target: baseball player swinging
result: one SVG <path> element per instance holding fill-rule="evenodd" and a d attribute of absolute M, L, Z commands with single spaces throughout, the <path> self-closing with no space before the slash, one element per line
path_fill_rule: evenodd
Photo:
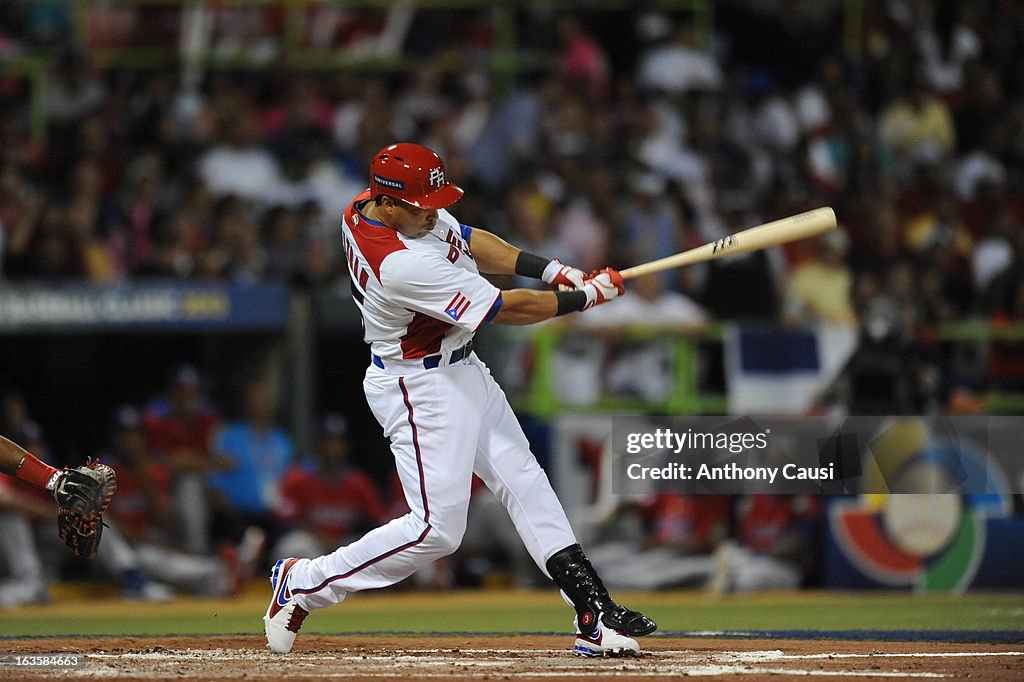
<path fill-rule="evenodd" d="M 373 530 L 351 544 L 314 559 L 284 558 L 273 567 L 271 578 L 273 593 L 264 620 L 269 649 L 287 654 L 308 612 L 342 602 L 350 592 L 393 585 L 431 562 L 458 549 L 465 529 L 473 474 L 478 475 L 506 507 L 533 560 L 552 578 L 576 613 L 575 653 L 586 656 L 635 655 L 640 649 L 634 638 L 656 631 L 654 621 L 614 602 L 577 541 L 565 514 L 500 387 L 472 350 L 473 336 L 483 323 L 529 324 L 599 305 L 625 293 L 620 274 L 608 267 L 587 277 L 580 270 L 518 250 L 494 235 L 459 223 L 445 208 L 461 198 L 464 190 L 446 180 L 444 163 L 432 150 L 417 144 L 399 142 L 380 151 L 372 161 L 370 187 L 352 201 L 345 212 L 341 232 L 354 300 L 360 311 L 372 357 L 363 382 L 368 403 L 390 441 L 410 513 Z M 478 273 L 527 275 L 571 291 L 499 290 Z"/>

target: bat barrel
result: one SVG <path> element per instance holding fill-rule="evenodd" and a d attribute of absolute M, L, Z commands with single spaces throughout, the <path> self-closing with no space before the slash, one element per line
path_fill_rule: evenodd
<path fill-rule="evenodd" d="M 624 279 L 631 278 L 728 256 L 747 253 L 818 235 L 836 228 L 837 224 L 835 213 L 831 207 L 823 207 L 750 228 L 678 254 L 622 270 L 621 274 Z"/>

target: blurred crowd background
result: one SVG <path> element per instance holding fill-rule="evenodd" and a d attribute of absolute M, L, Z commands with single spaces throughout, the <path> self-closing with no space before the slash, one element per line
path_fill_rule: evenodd
<path fill-rule="evenodd" d="M 1018 343 L 988 341 L 950 348 L 938 335 L 949 322 L 1024 323 L 1024 4 L 1004 0 L 740 1 L 560 11 L 543 4 L 375 9 L 324 2 L 287 3 L 75 2 L 51 0 L 0 4 L 0 288 L 6 283 L 281 282 L 296 292 L 345 291 L 347 274 L 336 236 L 341 209 L 364 188 L 372 153 L 395 140 L 419 141 L 437 151 L 467 196 L 451 210 L 461 222 L 491 230 L 525 249 L 589 270 L 651 261 L 759 223 L 825 205 L 835 207 L 842 229 L 828 238 L 646 278 L 631 286 L 636 307 L 620 309 L 605 326 L 657 320 L 694 329 L 734 320 L 790 327 L 826 325 L 849 329 L 858 346 L 842 375 L 817 398 L 813 409 L 866 413 L 979 412 L 986 390 L 1024 390 L 1024 357 Z M 58 463 L 96 454 L 114 461 L 122 478 L 104 570 L 133 598 L 167 598 L 170 586 L 201 593 L 229 594 L 272 556 L 323 551 L 403 511 L 400 491 L 381 470 L 365 472 L 348 460 L 348 422 L 364 416 L 364 408 L 318 404 L 310 452 L 296 451 L 283 416 L 279 387 L 260 381 L 203 384 L 214 368 L 193 362 L 161 369 L 167 381 L 130 396 L 103 396 L 103 441 L 69 451 L 47 450 L 47 434 L 60 429 L 35 386 L 4 379 L 3 433 Z M 723 578 L 719 546 L 783 557 L 800 569 L 780 585 L 814 582 L 812 548 L 821 511 L 813 498 L 694 500 L 661 496 L 635 507 L 635 537 L 673 553 L 711 558 L 676 583 L 742 586 L 745 577 Z M 478 583 L 497 567 L 512 567 L 516 584 L 538 579 L 521 550 L 484 526 L 461 556 L 421 580 L 434 587 Z M 28 561 L 8 558 L 11 580 L 48 576 L 9 594 L 45 598 L 45 582 L 85 569 L 65 561 Z M 4 497 L 21 518 L 41 515 L 38 502 L 14 487 Z M 644 387 L 656 386 L 661 373 L 636 364 L 622 371 Z M 471 517 L 501 525 L 500 511 L 483 495 Z M 725 381 L 710 349 L 705 383 L 721 390 Z M 346 379 L 358 385 L 362 354 Z M 28 537 L 25 527 L 2 537 Z"/>

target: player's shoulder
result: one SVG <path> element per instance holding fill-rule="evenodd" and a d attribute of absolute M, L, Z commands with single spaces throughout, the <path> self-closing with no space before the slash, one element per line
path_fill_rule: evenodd
<path fill-rule="evenodd" d="M 401 249 L 390 253 L 387 258 L 382 260 L 380 268 L 382 284 L 387 279 L 396 279 L 400 281 L 416 281 L 431 280 L 442 277 L 451 270 L 452 264 L 435 251 L 415 249 Z"/>

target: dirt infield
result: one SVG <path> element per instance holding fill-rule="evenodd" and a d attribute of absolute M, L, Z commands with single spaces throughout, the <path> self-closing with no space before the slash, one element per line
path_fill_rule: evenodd
<path fill-rule="evenodd" d="M 571 637 L 533 636 L 352 636 L 301 636 L 292 655 L 274 656 L 265 650 L 262 636 L 3 640 L 0 649 L 0 679 L 74 679 L 145 680 L 162 679 L 211 680 L 233 678 L 259 679 L 404 680 L 510 680 L 601 679 L 662 680 L 678 677 L 701 677 L 788 680 L 809 677 L 871 679 L 898 679 L 969 678 L 979 680 L 1024 680 L 1024 645 L 883 642 L 756 640 L 651 637 L 643 641 L 645 652 L 640 658 L 593 660 L 570 655 Z M 58 654 L 79 660 L 77 667 L 34 667 L 47 661 L 46 655 Z"/>

